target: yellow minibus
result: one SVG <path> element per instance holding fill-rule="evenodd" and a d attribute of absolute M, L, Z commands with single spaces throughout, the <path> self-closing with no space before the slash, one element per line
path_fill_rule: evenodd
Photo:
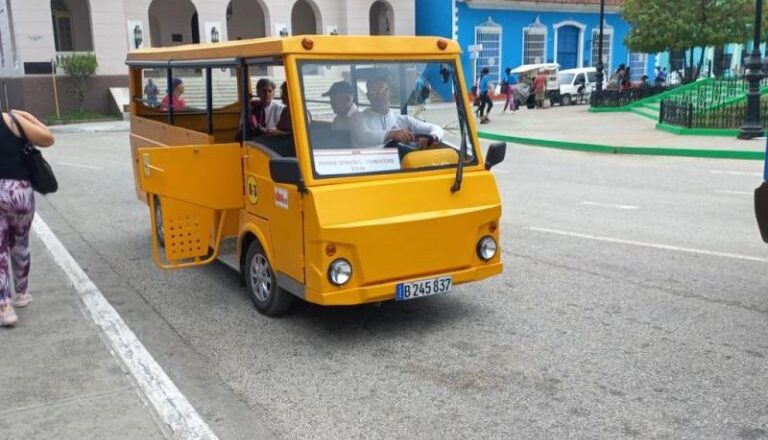
<path fill-rule="evenodd" d="M 500 238 L 501 201 L 491 167 L 505 159 L 505 143 L 491 144 L 483 158 L 462 74 L 459 46 L 453 41 L 435 37 L 309 35 L 144 49 L 129 53 L 131 112 L 130 142 L 137 195 L 150 209 L 153 260 L 162 268 L 180 268 L 207 264 L 217 259 L 238 270 L 256 308 L 266 316 L 286 313 L 296 298 L 320 305 L 352 305 L 392 300 L 403 301 L 448 292 L 456 285 L 479 280 L 501 273 Z"/>

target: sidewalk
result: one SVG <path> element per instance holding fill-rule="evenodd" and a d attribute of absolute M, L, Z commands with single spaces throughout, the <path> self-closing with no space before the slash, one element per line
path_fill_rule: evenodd
<path fill-rule="evenodd" d="M 110 132 L 128 131 L 130 128 L 130 121 L 126 120 L 116 120 L 112 121 L 97 122 L 85 123 L 78 123 L 48 126 L 54 134 L 61 133 L 87 133 Z"/>
<path fill-rule="evenodd" d="M 0 436 L 4 439 L 164 439 L 165 435 L 156 421 L 152 410 L 142 399 L 132 379 L 109 348 L 103 334 L 91 319 L 76 290 L 41 241 L 32 233 L 32 266 L 29 284 L 34 300 L 27 308 L 16 309 L 20 321 L 15 328 L 0 328 L 0 339 L 3 351 L 0 357 L 0 374 L 3 390 L 3 406 L 0 412 Z"/>
<path fill-rule="evenodd" d="M 563 107 L 557 106 L 542 110 L 521 109 L 514 113 L 501 113 L 502 106 L 495 104 L 490 115 L 491 123 L 477 126 L 481 138 L 506 141 L 515 143 L 565 149 L 620 154 L 643 154 L 764 160 L 765 139 L 743 140 L 719 136 L 682 136 L 655 129 L 655 122 L 631 113 L 618 112 L 602 113 L 589 113 L 587 104 Z"/>

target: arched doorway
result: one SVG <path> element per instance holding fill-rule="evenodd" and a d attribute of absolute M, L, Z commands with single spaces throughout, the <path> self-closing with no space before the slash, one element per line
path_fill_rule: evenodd
<path fill-rule="evenodd" d="M 318 34 L 321 27 L 319 16 L 319 14 L 314 4 L 307 0 L 298 0 L 293 6 L 291 14 L 291 27 L 293 35 Z"/>
<path fill-rule="evenodd" d="M 51 0 L 51 9 L 55 47 L 57 52 L 78 51 L 93 51 L 90 9 L 88 0 Z"/>
<path fill-rule="evenodd" d="M 227 7 L 226 13 L 227 33 L 229 40 L 233 40 L 264 37 L 267 35 L 268 24 L 266 20 L 268 10 L 261 1 L 247 0 L 231 0 Z"/>
<path fill-rule="evenodd" d="M 569 25 L 558 28 L 557 33 L 557 61 L 560 65 L 560 69 L 568 69 L 578 67 L 579 41 L 579 37 L 580 29 L 575 26 Z"/>
<path fill-rule="evenodd" d="M 199 43 L 200 35 L 196 8 L 190 0 L 153 0 L 148 9 L 151 41 L 153 47 L 195 43 Z"/>
<path fill-rule="evenodd" d="M 394 35 L 394 16 L 393 9 L 389 3 L 381 0 L 376 0 L 371 6 L 369 13 L 370 35 Z"/>

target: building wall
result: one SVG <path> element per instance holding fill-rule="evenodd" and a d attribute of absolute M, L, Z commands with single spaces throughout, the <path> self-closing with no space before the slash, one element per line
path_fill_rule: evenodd
<path fill-rule="evenodd" d="M 574 7 L 570 11 L 568 5 L 529 5 L 527 9 L 519 4 L 506 6 L 497 1 L 491 6 L 473 5 L 457 1 L 455 5 L 458 19 L 458 41 L 463 50 L 462 63 L 467 82 L 472 83 L 474 76 L 474 60 L 470 59 L 469 46 L 475 44 L 475 27 L 487 22 L 489 18 L 501 27 L 501 59 L 496 62 L 502 70 L 506 67 L 515 67 L 523 64 L 523 30 L 537 19 L 547 28 L 546 49 L 546 59 L 541 62 L 555 62 L 557 32 L 554 26 L 567 21 L 584 28 L 581 38 L 580 58 L 584 67 L 592 65 L 592 30 L 599 27 L 599 12 L 596 8 Z M 452 34 L 451 0 L 416 0 L 417 35 L 438 35 L 451 38 Z M 614 70 L 621 64 L 627 64 L 629 60 L 629 51 L 622 43 L 629 30 L 629 26 L 621 17 L 617 9 L 613 8 L 605 13 L 606 24 L 612 27 L 613 33 L 610 66 L 606 66 L 606 74 Z M 646 63 L 645 74 L 651 76 L 656 62 L 656 54 L 649 54 Z"/>
<path fill-rule="evenodd" d="M 0 86 L 0 105 L 22 106 L 39 115 L 53 114 L 54 108 L 50 75 L 27 75 L 24 71 L 24 62 L 50 63 L 56 56 L 50 0 L 0 0 L 0 39 L 3 55 L 0 65 Z M 143 31 L 143 47 L 149 47 L 152 42 L 149 10 L 152 0 L 81 0 L 90 10 L 89 25 L 79 24 L 80 35 L 91 33 L 93 48 L 98 64 L 97 74 L 92 78 L 85 110 L 103 112 L 110 111 L 111 103 L 107 86 L 127 87 L 128 79 L 124 62 L 128 51 L 133 49 L 132 25 L 139 23 Z M 228 41 L 226 10 L 230 0 L 154 0 L 159 11 L 164 11 L 163 16 L 156 20 L 160 27 L 159 41 L 164 45 L 170 45 L 171 33 L 183 33 L 186 43 L 191 42 L 191 14 L 175 14 L 183 4 L 197 11 L 201 43 L 208 42 L 207 27 L 216 24 L 222 41 Z M 371 6 L 376 0 L 307 0 L 317 17 L 317 33 L 326 34 L 333 28 L 340 34 L 369 34 L 370 26 L 369 13 Z M 263 24 L 266 36 L 277 35 L 276 25 L 281 24 L 291 29 L 291 13 L 295 0 L 238 0 L 246 5 L 260 6 L 265 16 Z M 398 35 L 413 35 L 416 21 L 413 0 L 385 0 L 393 11 L 392 32 Z M 63 108 L 69 110 L 71 93 L 65 86 L 58 92 Z M 60 71 L 56 81 L 63 83 L 69 80 Z"/>

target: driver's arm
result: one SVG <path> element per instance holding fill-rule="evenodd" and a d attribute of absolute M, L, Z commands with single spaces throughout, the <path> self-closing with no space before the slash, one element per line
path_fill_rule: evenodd
<path fill-rule="evenodd" d="M 438 125 L 422 121 L 409 116 L 402 115 L 399 117 L 405 119 L 401 122 L 402 126 L 406 126 L 408 130 L 415 134 L 426 135 L 430 135 L 434 137 L 436 141 L 441 141 L 444 136 L 444 130 Z"/>

